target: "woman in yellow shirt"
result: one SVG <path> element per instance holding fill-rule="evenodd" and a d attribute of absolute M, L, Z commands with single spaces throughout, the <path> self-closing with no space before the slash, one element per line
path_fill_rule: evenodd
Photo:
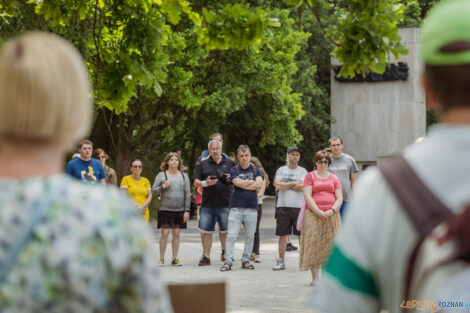
<path fill-rule="evenodd" d="M 148 206 L 152 200 L 152 196 L 151 187 L 149 182 L 147 178 L 141 177 L 142 169 L 142 162 L 138 159 L 134 159 L 131 163 L 131 175 L 126 176 L 122 179 L 120 188 L 128 194 L 134 201 L 137 205 L 145 221 L 148 222 L 149 220 L 149 213 Z"/>

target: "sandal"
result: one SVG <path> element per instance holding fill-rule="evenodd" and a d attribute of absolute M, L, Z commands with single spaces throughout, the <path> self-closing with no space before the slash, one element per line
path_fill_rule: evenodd
<path fill-rule="evenodd" d="M 221 273 L 222 272 L 230 271 L 232 266 L 231 264 L 227 263 L 225 263 L 220 269 Z"/>
<path fill-rule="evenodd" d="M 256 268 L 248 261 L 246 261 L 242 263 L 242 269 L 254 270 Z"/>

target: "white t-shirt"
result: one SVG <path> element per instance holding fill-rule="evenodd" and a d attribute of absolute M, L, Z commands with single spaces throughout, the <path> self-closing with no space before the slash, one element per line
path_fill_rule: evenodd
<path fill-rule="evenodd" d="M 289 207 L 300 208 L 302 203 L 303 197 L 303 193 L 291 190 L 280 190 L 278 194 L 277 207 Z M 284 182 L 288 182 L 293 181 L 303 182 L 304 178 L 307 173 L 306 169 L 298 165 L 295 169 L 291 169 L 287 166 L 282 166 L 276 171 L 275 179 L 280 179 Z"/>

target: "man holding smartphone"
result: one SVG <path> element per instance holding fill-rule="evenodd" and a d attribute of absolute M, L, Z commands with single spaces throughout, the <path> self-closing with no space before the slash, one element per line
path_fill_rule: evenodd
<path fill-rule="evenodd" d="M 222 144 L 219 140 L 213 139 L 208 144 L 209 156 L 201 161 L 196 167 L 194 172 L 195 178 L 194 185 L 196 188 L 203 187 L 202 203 L 199 223 L 199 227 L 203 249 L 203 255 L 198 266 L 205 266 L 210 265 L 210 253 L 213 239 L 212 234 L 215 229 L 215 223 L 219 222 L 219 234 L 222 247 L 225 247 L 225 243 L 227 235 L 230 195 L 231 197 L 230 170 L 234 165 L 234 161 L 222 154 Z M 224 251 L 222 251 L 222 256 L 224 255 Z"/>

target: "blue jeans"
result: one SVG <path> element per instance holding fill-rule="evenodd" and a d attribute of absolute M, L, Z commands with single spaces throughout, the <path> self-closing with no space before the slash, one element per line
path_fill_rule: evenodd
<path fill-rule="evenodd" d="M 345 214 L 348 203 L 345 201 L 344 200 L 340 208 L 340 216 L 342 221 L 343 221 L 344 215 Z"/>
<path fill-rule="evenodd" d="M 256 231 L 257 217 L 257 209 L 235 208 L 231 208 L 230 211 L 228 221 L 228 233 L 227 238 L 225 258 L 225 262 L 232 265 L 234 260 L 233 253 L 234 255 L 234 247 L 239 235 L 240 230 L 242 222 L 244 222 L 245 228 L 245 242 L 243 254 L 242 258 L 242 262 L 249 262 L 249 258 L 253 248 L 255 229 Z"/>

